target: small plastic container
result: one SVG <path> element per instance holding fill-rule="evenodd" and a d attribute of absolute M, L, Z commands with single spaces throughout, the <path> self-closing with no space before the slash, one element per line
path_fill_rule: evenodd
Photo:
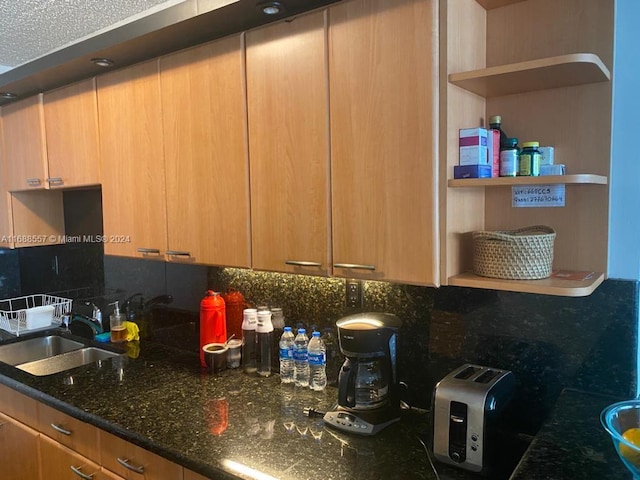
<path fill-rule="evenodd" d="M 516 138 L 507 138 L 505 145 L 501 148 L 500 155 L 500 177 L 515 177 L 518 175 L 519 165 L 519 157 L 520 151 L 517 145 L 519 140 Z"/>

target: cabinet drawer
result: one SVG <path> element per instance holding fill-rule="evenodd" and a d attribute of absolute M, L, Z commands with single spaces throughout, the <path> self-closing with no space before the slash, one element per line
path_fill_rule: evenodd
<path fill-rule="evenodd" d="M 208 480 L 207 477 L 201 475 L 192 471 L 185 469 L 184 472 L 184 480 Z"/>
<path fill-rule="evenodd" d="M 25 395 L 20 393 L 13 389 L 4 385 L 0 385 L 0 412 L 12 417 L 29 426 L 37 429 L 37 401 Z"/>
<path fill-rule="evenodd" d="M 99 431 L 99 438 L 101 449 L 101 462 L 104 467 L 128 480 L 183 480 L 183 467 L 152 453 L 127 441 L 103 431 Z"/>
<path fill-rule="evenodd" d="M 40 403 L 38 406 L 38 430 L 42 433 L 88 458 L 96 462 L 100 462 L 100 453 L 98 445 L 98 429 L 92 425 L 86 423 L 72 417 L 46 405 Z"/>
<path fill-rule="evenodd" d="M 99 465 L 45 436 L 40 436 L 39 440 L 40 444 L 40 455 L 42 472 L 47 479 L 67 480 L 112 480 L 113 478 L 106 475 L 102 472 Z"/>

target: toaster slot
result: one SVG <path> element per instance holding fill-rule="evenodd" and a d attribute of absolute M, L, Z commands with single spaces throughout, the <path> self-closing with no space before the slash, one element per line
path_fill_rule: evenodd
<path fill-rule="evenodd" d="M 471 377 L 477 372 L 481 369 L 472 366 L 468 366 L 460 372 L 456 374 L 454 378 L 463 380 L 467 379 Z"/>
<path fill-rule="evenodd" d="M 450 404 L 449 429 L 449 457 L 456 462 L 460 463 L 465 461 L 466 457 L 467 418 L 467 405 L 461 402 L 451 401 Z"/>
<path fill-rule="evenodd" d="M 480 375 L 475 380 L 475 382 L 480 383 L 486 384 L 491 382 L 494 378 L 500 374 L 500 372 L 494 370 L 488 369 Z"/>

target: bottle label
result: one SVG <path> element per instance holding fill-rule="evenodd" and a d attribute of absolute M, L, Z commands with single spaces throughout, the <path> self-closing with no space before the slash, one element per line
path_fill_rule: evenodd
<path fill-rule="evenodd" d="M 299 361 L 303 362 L 308 361 L 308 353 L 306 349 L 294 349 L 293 354 L 294 361 Z"/>
<path fill-rule="evenodd" d="M 318 353 L 309 353 L 308 356 L 308 361 L 310 365 L 318 366 L 322 366 L 326 364 L 325 352 L 320 352 Z"/>
<path fill-rule="evenodd" d="M 292 359 L 294 358 L 293 349 L 291 348 L 280 348 L 279 353 L 281 359 Z"/>

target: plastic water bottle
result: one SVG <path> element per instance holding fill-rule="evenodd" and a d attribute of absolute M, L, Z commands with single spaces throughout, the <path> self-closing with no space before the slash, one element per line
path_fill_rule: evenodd
<path fill-rule="evenodd" d="M 283 383 L 293 383 L 293 343 L 294 337 L 290 327 L 284 327 L 284 331 L 281 336 L 279 345 L 280 359 L 280 381 Z"/>
<path fill-rule="evenodd" d="M 319 331 L 314 331 L 308 346 L 308 358 L 310 373 L 309 385 L 312 390 L 319 391 L 323 390 L 327 386 L 326 365 L 326 348 Z"/>
<path fill-rule="evenodd" d="M 294 340 L 294 348 L 293 352 L 294 360 L 294 380 L 295 386 L 306 387 L 309 385 L 309 374 L 308 351 L 308 338 L 306 334 L 306 330 L 304 328 L 300 328 Z"/>

